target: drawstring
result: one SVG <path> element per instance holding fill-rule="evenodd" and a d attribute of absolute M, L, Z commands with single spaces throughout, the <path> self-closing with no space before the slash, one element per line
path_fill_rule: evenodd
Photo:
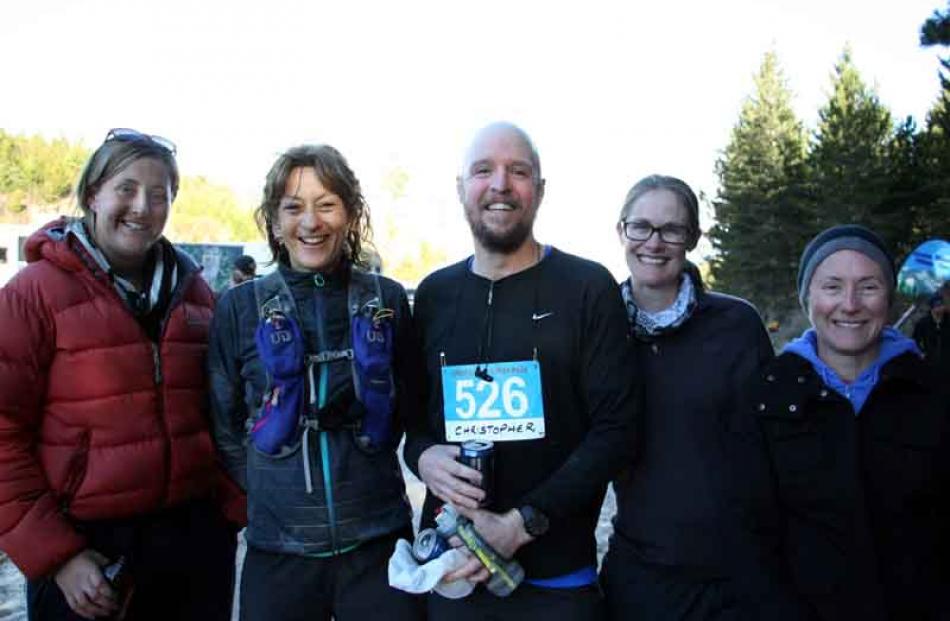
<path fill-rule="evenodd" d="M 317 396 L 316 385 L 314 375 L 314 365 L 312 360 L 310 360 L 307 365 L 307 369 L 309 385 L 309 404 L 312 406 L 316 405 L 317 401 Z"/>
<path fill-rule="evenodd" d="M 302 450 L 306 491 L 310 495 L 313 491 L 311 468 L 309 456 L 310 452 L 309 447 L 309 437 L 311 426 L 308 420 L 305 424 L 302 440 Z"/>

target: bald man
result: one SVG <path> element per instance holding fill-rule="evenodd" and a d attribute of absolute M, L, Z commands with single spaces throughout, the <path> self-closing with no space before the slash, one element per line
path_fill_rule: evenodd
<path fill-rule="evenodd" d="M 418 286 L 414 316 L 421 336 L 427 375 L 426 411 L 410 422 L 405 453 L 408 465 L 428 485 L 422 524 L 431 524 L 436 508 L 448 501 L 473 520 L 477 530 L 500 554 L 517 559 L 525 569 L 527 579 L 507 598 L 498 598 L 481 587 L 465 599 L 451 600 L 431 593 L 428 604 L 430 619 L 459 621 L 491 618 L 527 620 L 598 619 L 604 615 L 596 580 L 596 524 L 608 480 L 631 458 L 638 392 L 625 312 L 617 285 L 604 267 L 537 242 L 532 230 L 545 190 L 538 154 L 528 134 L 512 124 L 495 123 L 478 131 L 465 153 L 457 181 L 458 194 L 473 237 L 474 254 L 465 260 L 430 275 Z M 458 462 L 460 443 L 469 440 L 492 441 L 495 476 L 487 503 L 479 472 Z M 448 578 L 488 579 L 488 574 L 475 557 Z"/>

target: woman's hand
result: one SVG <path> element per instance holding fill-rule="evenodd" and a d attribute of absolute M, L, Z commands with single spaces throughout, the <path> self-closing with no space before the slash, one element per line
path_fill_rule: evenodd
<path fill-rule="evenodd" d="M 118 605 L 115 592 L 102 573 L 101 567 L 108 563 L 108 559 L 92 549 L 85 549 L 65 563 L 56 573 L 54 577 L 56 583 L 64 595 L 67 603 L 75 613 L 87 619 L 109 616 L 117 611 Z"/>

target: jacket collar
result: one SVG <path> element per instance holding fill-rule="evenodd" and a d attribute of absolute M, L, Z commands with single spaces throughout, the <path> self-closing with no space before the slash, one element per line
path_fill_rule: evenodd
<path fill-rule="evenodd" d="M 765 368 L 759 381 L 750 393 L 753 401 L 752 406 L 759 415 L 793 418 L 802 416 L 810 402 L 846 399 L 826 386 L 810 362 L 799 355 L 784 352 L 772 360 Z M 925 386 L 932 380 L 929 370 L 915 353 L 905 352 L 883 364 L 878 383 L 896 381 Z"/>

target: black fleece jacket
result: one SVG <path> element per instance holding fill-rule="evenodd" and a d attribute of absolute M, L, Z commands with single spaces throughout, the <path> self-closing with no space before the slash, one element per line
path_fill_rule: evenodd
<path fill-rule="evenodd" d="M 622 551 L 644 563 L 699 580 L 722 579 L 730 573 L 727 561 L 736 551 L 739 524 L 731 498 L 734 472 L 729 451 L 729 422 L 741 406 L 743 391 L 762 365 L 773 357 L 772 348 L 759 315 L 749 303 L 734 297 L 697 290 L 697 305 L 691 317 L 674 331 L 651 340 L 637 339 L 635 347 L 640 370 L 646 384 L 640 451 L 636 462 L 614 483 L 619 505 L 610 552 Z"/>
<path fill-rule="evenodd" d="M 440 366 L 440 354 L 444 352 L 446 365 L 476 364 L 480 342 L 484 343 L 484 362 L 531 360 L 536 347 L 540 364 L 547 437 L 540 440 L 495 443 L 495 502 L 491 509 L 500 513 L 527 503 L 548 515 L 551 525 L 548 533 L 522 548 L 517 555 L 529 578 L 556 577 L 596 563 L 595 527 L 608 480 L 632 458 L 635 417 L 638 409 L 639 383 L 627 333 L 627 321 L 620 294 L 610 274 L 598 264 L 553 249 L 538 265 L 494 282 L 471 273 L 466 260 L 426 277 L 417 292 L 414 315 L 427 370 L 427 409 L 408 422 L 405 456 L 408 466 L 418 474 L 418 456 L 431 445 L 445 442 Z M 429 492 L 424 506 L 423 523 L 430 523 L 440 501 Z M 491 291 L 492 305 L 486 304 Z"/>

